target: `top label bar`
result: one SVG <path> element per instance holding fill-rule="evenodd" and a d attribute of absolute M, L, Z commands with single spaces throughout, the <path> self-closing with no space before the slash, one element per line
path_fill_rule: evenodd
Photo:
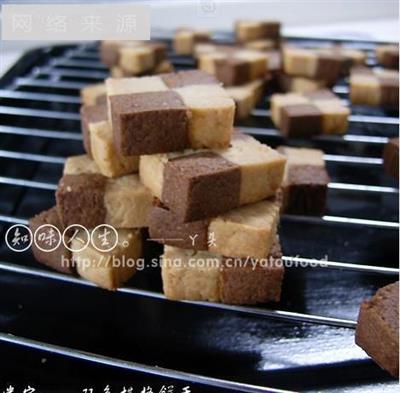
<path fill-rule="evenodd" d="M 4 4 L 2 8 L 2 18 L 1 31 L 3 40 L 45 40 L 68 41 L 115 40 L 150 40 L 150 9 L 149 5 L 127 4 L 20 4 Z"/>

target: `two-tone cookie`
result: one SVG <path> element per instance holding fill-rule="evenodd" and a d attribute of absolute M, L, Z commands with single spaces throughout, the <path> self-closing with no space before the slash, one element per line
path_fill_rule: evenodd
<path fill-rule="evenodd" d="M 271 117 L 276 127 L 287 137 L 309 137 L 313 135 L 324 134 L 341 134 L 345 133 L 348 127 L 348 117 L 350 113 L 350 109 L 342 104 L 339 98 L 328 90 L 314 91 L 316 92 L 298 93 L 274 94 L 271 98 Z"/>
<path fill-rule="evenodd" d="M 175 300 L 208 301 L 236 304 L 254 304 L 280 300 L 281 288 L 284 272 L 282 260 L 282 254 L 278 237 L 276 238 L 268 256 L 264 259 L 238 258 L 232 258 L 204 251 L 194 251 L 170 246 L 166 246 L 161 261 L 163 287 L 164 293 L 168 299 Z"/>
<path fill-rule="evenodd" d="M 283 197 L 282 204 L 282 210 L 284 213 L 301 215 L 323 215 L 325 211 L 326 206 L 329 178 L 325 165 L 323 154 L 321 150 L 305 148 L 294 148 L 283 146 L 278 148 L 278 151 L 287 157 L 287 162 L 282 187 L 282 193 Z"/>
<path fill-rule="evenodd" d="M 213 218 L 188 222 L 180 222 L 178 218 L 174 213 L 163 206 L 155 206 L 149 216 L 149 227 L 150 237 L 157 242 L 186 249 L 203 250 L 227 256 L 244 258 L 248 257 L 255 258 L 265 258 L 269 254 L 276 235 L 280 212 L 280 202 L 273 198 L 237 208 Z"/>
<path fill-rule="evenodd" d="M 282 181 L 285 163 L 285 158 L 281 154 L 251 137 L 240 133 L 235 133 L 228 148 L 223 150 L 216 149 L 199 151 L 187 150 L 177 153 L 171 153 L 141 156 L 139 167 L 141 181 L 156 197 L 176 215 L 181 222 L 192 221 L 215 216 L 245 204 L 254 203 L 269 197 L 274 196 Z"/>
<path fill-rule="evenodd" d="M 359 67 L 352 70 L 350 77 L 350 99 L 353 105 L 361 105 L 378 106 L 389 109 L 398 110 L 399 104 L 399 72 L 392 70 L 373 70 L 363 67 Z"/>
<path fill-rule="evenodd" d="M 114 145 L 112 128 L 107 118 L 107 106 L 105 105 L 81 106 L 81 124 L 84 148 L 88 156 L 92 158 L 97 165 L 100 173 L 107 177 L 116 177 L 137 172 L 138 170 L 139 156 L 123 156 L 117 152 Z"/>
<path fill-rule="evenodd" d="M 379 289 L 372 298 L 363 302 L 360 308 L 357 325 L 355 339 L 356 344 L 360 346 L 380 367 L 386 370 L 395 378 L 399 378 L 399 281 Z"/>
<path fill-rule="evenodd" d="M 289 46 L 283 48 L 283 68 L 285 73 L 292 76 L 297 76 L 327 81 L 329 84 L 333 84 L 339 77 L 341 73 L 343 65 L 343 58 L 332 53 L 327 53 L 312 49 L 300 48 Z"/>
<path fill-rule="evenodd" d="M 205 43 L 211 41 L 211 36 L 210 32 L 203 30 L 197 30 L 186 28 L 181 28 L 176 31 L 173 38 L 173 48 L 175 53 L 179 55 L 192 55 L 194 50 L 195 45 L 199 43 Z"/>
<path fill-rule="evenodd" d="M 64 234 L 65 228 L 58 216 L 57 208 L 55 207 L 36 215 L 29 220 L 30 229 L 36 235 L 32 246 L 32 251 L 37 261 L 60 272 L 73 275 L 77 274 L 103 288 L 114 290 L 121 286 L 136 273 L 136 261 L 141 257 L 142 249 L 142 237 L 139 229 L 116 229 L 116 237 L 111 240 L 115 246 L 107 250 L 102 243 L 102 238 L 97 237 L 92 230 L 85 232 L 82 228 L 76 232 L 71 230 Z M 56 243 L 54 249 L 50 249 L 48 243 L 50 235 Z"/>
<path fill-rule="evenodd" d="M 244 20 L 240 20 L 235 23 L 235 35 L 237 43 L 244 43 L 259 40 L 267 39 L 271 40 L 276 41 L 280 39 L 280 22 L 271 20 L 272 21 L 260 21 Z"/>
<path fill-rule="evenodd" d="M 197 52 L 198 68 L 213 75 L 226 86 L 233 86 L 242 85 L 260 78 L 264 78 L 267 72 L 268 62 L 268 56 L 260 51 L 236 47 L 215 46 L 214 50 L 210 50 L 201 52 Z"/>
<path fill-rule="evenodd" d="M 89 229 L 105 223 L 117 228 L 140 228 L 148 226 L 148 215 L 152 205 L 153 197 L 150 192 L 140 181 L 138 175 L 134 174 L 113 178 L 108 178 L 101 175 L 96 163 L 85 156 L 76 156 L 68 158 L 65 164 L 63 177 L 59 181 L 56 197 L 58 212 L 62 225 L 80 224 Z"/>
<path fill-rule="evenodd" d="M 156 67 L 166 59 L 166 44 L 159 42 L 128 41 L 121 41 L 105 40 L 100 43 L 100 57 L 103 63 L 109 67 L 118 67 L 124 72 L 128 73 L 131 75 L 137 75 L 145 73 L 152 73 Z"/>
<path fill-rule="evenodd" d="M 158 153 L 182 150 L 188 148 L 224 148 L 228 146 L 233 130 L 235 104 L 228 94 L 212 76 L 201 71 L 195 70 L 162 75 L 158 77 L 107 79 L 106 83 L 109 108 L 109 117 L 113 127 L 114 144 L 120 155 L 127 156 Z"/>
<path fill-rule="evenodd" d="M 337 58 L 342 63 L 341 68 L 341 75 L 348 75 L 352 67 L 360 66 L 364 66 L 366 62 L 367 57 L 366 52 L 357 49 L 344 47 L 340 45 L 335 45 L 325 48 L 319 48 L 314 50 L 319 54 L 333 56 Z"/>

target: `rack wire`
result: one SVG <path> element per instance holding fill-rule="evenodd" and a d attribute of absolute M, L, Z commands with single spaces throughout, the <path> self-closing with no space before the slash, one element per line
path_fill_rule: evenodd
<path fill-rule="evenodd" d="M 16 163 L 25 162 L 31 170 L 27 174 L 2 171 L 0 178 L 0 189 L 5 191 L 18 190 L 18 196 L 10 208 L 5 207 L 0 212 L 0 221 L 3 232 L 9 225 L 17 223 L 26 224 L 28 217 L 19 214 L 21 201 L 30 190 L 38 190 L 52 194 L 58 185 L 54 180 L 46 181 L 35 178 L 42 165 L 50 166 L 59 174 L 67 156 L 49 154 L 45 149 L 32 150 L 29 141 L 33 138 L 42 146 L 47 146 L 51 140 L 62 141 L 66 144 L 81 144 L 82 137 L 79 131 L 79 90 L 88 84 L 99 82 L 109 75 L 106 67 L 100 63 L 96 47 L 89 44 L 58 48 L 52 52 L 44 51 L 40 59 L 27 66 L 25 72 L 6 76 L 0 85 L 0 113 L 2 117 L 0 124 L 0 133 L 6 138 L 0 151 L 0 161 L 12 166 Z M 327 148 L 325 159 L 331 169 L 341 171 L 339 167 L 370 169 L 382 173 L 382 148 L 389 138 L 397 134 L 399 120 L 396 115 L 364 111 L 355 112 L 350 117 L 350 131 L 344 136 L 317 136 L 312 138 L 312 144 L 323 143 Z M 138 363 L 13 335 L 3 332 L 0 336 L 1 341 L 101 364 L 235 391 L 250 392 L 289 392 L 278 388 L 264 386 Z M 313 324 L 348 329 L 355 329 L 356 320 L 288 310 L 241 306 L 206 302 L 185 302 L 181 303 L 205 309 L 212 309 L 265 319 L 274 319 L 299 324 Z M 363 230 L 369 227 L 375 230 L 397 233 L 399 228 L 398 220 L 377 220 L 374 216 L 362 217 L 327 214 L 319 217 L 284 215 L 282 221 L 294 225 L 305 223 L 318 227 L 333 226 L 335 232 L 344 227 L 354 227 Z M 324 260 L 286 255 L 283 262 L 297 262 L 306 268 L 315 267 L 344 272 L 352 272 L 390 278 L 394 281 L 399 274 L 395 261 L 390 261 L 389 266 L 381 266 L 364 263 Z M 399 191 L 398 185 L 379 174 L 372 178 L 380 180 L 380 184 L 368 184 L 343 181 L 332 181 L 329 185 L 330 192 L 351 193 L 349 199 L 373 196 L 395 198 L 387 203 L 393 211 L 389 216 L 399 217 L 395 206 Z M 286 141 L 269 121 L 268 97 L 264 97 L 262 105 L 253 110 L 251 117 L 238 127 L 264 142 L 276 145 Z M 0 257 L 0 271 L 20 275 L 60 281 L 73 285 L 94 286 L 85 280 L 60 274 L 41 268 L 23 265 Z M 169 302 L 161 292 L 129 286 L 117 290 L 133 297 L 141 296 L 160 302 Z M 193 59 L 177 56 L 171 53 L 169 57 L 177 69 L 185 69 L 194 67 Z M 345 80 L 333 88 L 348 106 L 348 87 Z M 28 138 L 28 147 L 18 142 L 18 138 Z M 361 127 L 375 125 L 376 134 Z M 369 65 L 376 65 L 370 52 Z M 297 264 L 289 270 L 297 270 Z M 30 211 L 33 215 L 39 211 Z M 366 44 L 359 43 L 360 48 Z"/>

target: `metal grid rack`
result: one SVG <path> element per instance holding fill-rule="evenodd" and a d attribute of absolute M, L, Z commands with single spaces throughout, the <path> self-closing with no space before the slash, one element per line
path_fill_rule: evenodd
<path fill-rule="evenodd" d="M 323 217 L 283 216 L 280 231 L 286 261 L 293 261 L 292 255 L 302 255 L 296 259 L 303 266 L 287 268 L 282 301 L 272 308 L 236 306 L 203 302 L 169 302 L 162 296 L 159 273 L 143 271 L 135 276 L 128 286 L 111 295 L 85 281 L 53 272 L 37 264 L 31 255 L 12 253 L 2 244 L 0 259 L 0 348 L 9 354 L 18 352 L 20 346 L 52 356 L 64 355 L 69 368 L 84 362 L 119 368 L 127 372 L 116 380 L 125 382 L 134 371 L 148 379 L 160 377 L 196 386 L 193 391 L 275 392 L 305 390 L 348 391 L 396 388 L 384 372 L 378 369 L 353 342 L 358 307 L 363 298 L 369 296 L 379 287 L 398 279 L 398 184 L 382 171 L 382 149 L 388 138 L 398 135 L 399 115 L 385 113 L 378 109 L 352 108 L 349 132 L 343 136 L 319 136 L 307 141 L 285 141 L 269 120 L 268 94 L 253 112 L 251 117 L 237 125 L 245 132 L 274 147 L 284 143 L 319 147 L 324 150 L 330 176 L 328 211 Z M 80 45 L 44 48 L 27 53 L 0 82 L 0 144 L 1 236 L 13 223 L 26 223 L 27 218 L 53 205 L 56 186 L 66 156 L 83 153 L 79 119 L 79 88 L 103 80 L 109 73 L 100 62 L 95 44 Z M 186 69 L 195 66 L 192 59 L 177 56 L 171 53 L 170 57 L 176 69 Z M 333 89 L 347 103 L 348 86 L 344 79 Z M 128 318 L 133 327 L 131 333 L 121 325 L 129 313 L 137 316 Z M 351 46 L 371 50 L 375 44 L 351 42 Z M 296 40 L 299 45 L 315 45 L 315 40 Z M 368 65 L 375 65 L 373 54 L 369 52 Z M 159 246 L 151 245 L 154 256 L 160 251 Z M 116 337 L 107 332 L 110 327 L 116 331 Z M 59 302 L 57 295 L 69 300 Z M 109 367 L 100 372 L 107 376 Z M 317 45 L 329 43 L 318 40 Z M 327 254 L 329 260 L 320 261 Z"/>

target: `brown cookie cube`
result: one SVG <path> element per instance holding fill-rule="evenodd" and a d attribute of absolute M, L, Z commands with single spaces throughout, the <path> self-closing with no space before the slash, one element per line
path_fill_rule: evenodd
<path fill-rule="evenodd" d="M 230 86 L 241 85 L 251 80 L 250 73 L 251 71 L 249 62 L 241 59 L 231 58 L 225 59 L 217 59 L 215 62 L 215 74 L 216 78 L 226 86 Z"/>
<path fill-rule="evenodd" d="M 216 154 L 210 152 L 208 153 L 199 153 L 177 158 L 170 161 L 165 165 L 164 174 L 164 183 L 169 185 L 163 190 L 162 201 L 179 217 L 180 221 L 193 221 L 204 218 L 214 216 L 224 211 L 229 210 L 239 205 L 238 197 L 240 192 L 240 171 L 239 167 L 222 158 Z"/>
<path fill-rule="evenodd" d="M 282 107 L 281 112 L 280 128 L 282 133 L 287 137 L 307 137 L 321 133 L 322 125 L 322 116 L 320 111 L 313 104 L 300 104 L 298 105 L 290 105 Z"/>
<path fill-rule="evenodd" d="M 279 240 L 276 238 L 268 256 L 262 260 L 251 259 L 239 261 L 232 258 L 223 257 L 222 261 L 221 272 L 219 278 L 219 287 L 221 300 L 223 303 L 236 304 L 254 304 L 280 300 L 281 292 L 281 287 L 284 274 L 284 268 L 282 258 L 282 253 Z"/>
<path fill-rule="evenodd" d="M 187 126 L 188 128 L 188 116 L 187 109 L 179 95 L 171 91 L 164 91 L 162 92 L 154 92 L 111 96 L 109 99 L 111 108 L 114 137 L 115 144 L 120 154 L 127 156 L 181 150 L 188 147 Z"/>
<path fill-rule="evenodd" d="M 323 215 L 325 211 L 327 197 L 329 178 L 325 165 L 322 150 L 303 148 L 292 148 L 282 146 L 277 150 L 286 156 L 287 162 L 282 189 L 283 203 L 282 209 L 284 213 L 302 215 Z"/>
<path fill-rule="evenodd" d="M 64 175 L 60 180 L 56 194 L 57 207 L 61 222 L 65 228 L 73 224 L 79 224 L 84 226 L 89 229 L 105 222 L 106 212 L 104 202 L 104 198 L 106 183 L 106 177 L 96 174 L 83 174 L 79 175 Z"/>
<path fill-rule="evenodd" d="M 365 300 L 361 305 L 358 318 L 355 339 L 356 344 L 360 346 L 378 365 L 389 372 L 395 378 L 399 378 L 399 281 L 379 289 L 373 297 L 369 300 Z"/>

